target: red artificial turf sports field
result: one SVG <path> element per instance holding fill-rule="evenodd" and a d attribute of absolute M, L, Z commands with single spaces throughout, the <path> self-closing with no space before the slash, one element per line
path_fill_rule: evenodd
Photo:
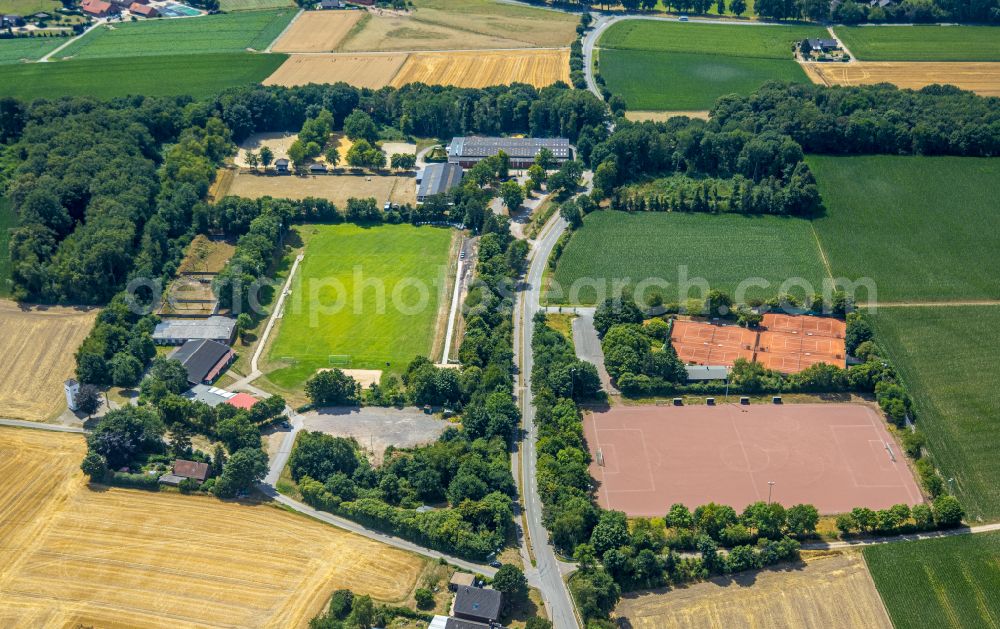
<path fill-rule="evenodd" d="M 773 499 L 787 506 L 810 502 L 823 514 L 840 513 L 862 505 L 878 510 L 898 503 L 917 504 L 922 498 L 902 452 L 893 442 L 876 410 L 862 404 L 821 404 L 747 405 L 723 404 L 715 407 L 703 406 L 668 407 L 662 406 L 615 407 L 607 411 L 586 414 L 584 421 L 585 434 L 594 460 L 590 471 L 598 483 L 599 505 L 635 516 L 659 516 L 665 514 L 671 504 L 679 502 L 694 507 L 712 501 L 742 509 L 752 502 L 768 499 L 768 481 L 774 481 Z"/>

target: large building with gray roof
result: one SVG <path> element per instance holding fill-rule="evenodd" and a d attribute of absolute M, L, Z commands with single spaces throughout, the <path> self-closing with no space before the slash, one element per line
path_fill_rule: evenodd
<path fill-rule="evenodd" d="M 182 345 L 188 341 L 195 340 L 210 340 L 229 345 L 235 339 L 236 323 L 234 319 L 222 316 L 212 316 L 204 319 L 164 319 L 156 326 L 152 336 L 155 343 L 159 345 Z"/>
<path fill-rule="evenodd" d="M 498 154 L 501 150 L 509 156 L 512 168 L 523 169 L 531 166 L 540 151 L 545 148 L 553 153 L 556 163 L 559 164 L 572 159 L 572 150 L 567 138 L 514 138 L 467 136 L 453 138 L 448 148 L 448 163 L 458 164 L 465 168 L 470 168 L 480 161 Z"/>
<path fill-rule="evenodd" d="M 444 193 L 457 186 L 462 180 L 464 171 L 460 165 L 447 163 L 434 163 L 426 166 L 418 175 L 416 199 L 418 203 L 423 203 L 427 197 Z"/>

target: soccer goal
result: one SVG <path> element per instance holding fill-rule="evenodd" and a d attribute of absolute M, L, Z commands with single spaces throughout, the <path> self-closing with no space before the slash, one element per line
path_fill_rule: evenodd
<path fill-rule="evenodd" d="M 349 366 L 351 363 L 351 355 L 328 355 L 328 364 L 336 366 Z"/>
<path fill-rule="evenodd" d="M 603 453 L 601 449 L 597 449 L 595 456 L 596 462 L 597 460 L 598 465 L 603 467 L 605 465 Z"/>

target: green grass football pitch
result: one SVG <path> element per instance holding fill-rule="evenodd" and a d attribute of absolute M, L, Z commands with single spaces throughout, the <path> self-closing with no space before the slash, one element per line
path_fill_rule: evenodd
<path fill-rule="evenodd" d="M 28 101 L 38 98 L 56 98 L 64 96 L 91 96 L 99 98 L 109 98 L 128 95 L 165 96 L 188 95 L 198 98 L 208 96 L 229 87 L 258 83 L 271 74 L 287 59 L 287 55 L 273 54 L 228 53 L 219 54 L 167 56 L 51 62 L 5 66 L 3 70 L 5 81 L 0 81 L 0 96 L 12 96 Z"/>
<path fill-rule="evenodd" d="M 997 464 L 997 453 L 1000 449 L 1000 433 L 997 429 L 997 419 L 1000 415 L 1000 374 L 995 367 L 1000 351 L 1000 306 L 949 306 L 945 307 L 902 307 L 882 308 L 873 319 L 882 342 L 916 402 L 917 424 L 927 436 L 931 453 L 944 478 L 954 480 L 946 483 L 961 501 L 972 518 L 1000 519 L 1000 468 Z"/>
<path fill-rule="evenodd" d="M 715 25 L 652 21 L 625 21 L 612 25 L 599 41 L 598 71 L 612 93 L 621 95 L 631 110 L 695 110 L 710 109 L 718 97 L 732 93 L 750 93 L 769 80 L 808 82 L 808 78 L 793 58 L 793 43 L 805 38 L 826 36 L 823 28 L 803 26 Z"/>
<path fill-rule="evenodd" d="M 638 299 L 642 282 L 649 286 L 648 293 L 659 292 L 666 303 L 679 303 L 687 299 L 680 287 L 686 277 L 689 282 L 702 277 L 709 287 L 735 295 L 739 284 L 753 278 L 768 282 L 769 286 L 748 288 L 745 299 L 773 296 L 781 292 L 803 295 L 806 291 L 790 284 L 787 291 L 780 290 L 781 284 L 791 278 L 803 278 L 818 292 L 826 275 L 810 224 L 807 220 L 772 216 L 748 217 L 734 214 L 628 213 L 613 211 L 598 211 L 587 216 L 582 227 L 575 232 L 559 260 L 548 289 L 550 303 L 592 304 L 609 293 L 615 282 L 635 288 Z M 657 289 L 649 281 L 650 277 L 670 283 Z M 699 297 L 698 289 L 692 289 L 689 296 Z M 553 291 L 557 285 L 563 294 Z"/>
<path fill-rule="evenodd" d="M 928 25 L 924 26 L 835 27 L 835 31 L 847 47 L 860 61 L 1000 61 L 1000 34 L 994 26 L 946 26 Z"/>
<path fill-rule="evenodd" d="M 997 199 L 1000 194 L 1000 159 L 982 158 L 874 156 L 854 157 L 809 156 L 807 161 L 815 174 L 827 211 L 814 223 L 835 277 L 872 278 L 876 283 L 879 301 L 930 301 L 1000 299 L 1000 257 L 1000 232 L 997 228 Z"/>
<path fill-rule="evenodd" d="M 165 55 L 198 55 L 207 53 L 242 52 L 249 48 L 259 51 L 263 50 L 282 32 L 297 11 L 290 9 L 248 11 L 191 18 L 129 22 L 100 27 L 92 31 L 59 53 L 58 57 L 80 59 Z"/>
<path fill-rule="evenodd" d="M 450 229 L 426 226 L 398 225 L 363 227 L 351 224 L 334 225 L 308 225 L 298 229 L 305 244 L 305 256 L 296 274 L 275 339 L 269 352 L 268 363 L 281 366 L 266 375 L 274 384 L 287 389 L 299 388 L 317 369 L 334 367 L 383 370 L 399 373 L 416 356 L 429 356 L 432 346 L 440 307 L 452 297 L 443 294 L 448 273 L 450 243 L 454 232 Z"/>
<path fill-rule="evenodd" d="M 863 552 L 873 578 L 896 629 L 962 629 L 970 627 L 1000 627 L 1000 533 L 993 532 L 903 543 L 869 546 Z"/>

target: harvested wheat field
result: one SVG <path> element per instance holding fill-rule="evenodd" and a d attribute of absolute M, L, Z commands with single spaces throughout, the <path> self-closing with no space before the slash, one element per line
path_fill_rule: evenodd
<path fill-rule="evenodd" d="M 90 330 L 97 315 L 97 309 L 79 309 L 59 307 L 22 307 L 11 301 L 0 300 L 0 356 L 4 356 L 4 368 L 0 370 L 0 417 L 40 421 L 50 420 L 66 408 L 62 382 L 73 376 L 75 363 L 73 355 Z"/>
<path fill-rule="evenodd" d="M 647 121 L 658 122 L 664 122 L 674 117 L 685 117 L 708 120 L 710 111 L 705 110 L 697 110 L 693 111 L 625 111 L 625 119 L 635 122 L 643 122 Z"/>
<path fill-rule="evenodd" d="M 299 16 L 272 47 L 273 52 L 291 53 L 296 52 L 333 52 L 344 38 L 361 19 L 366 14 L 361 11 L 306 11 Z"/>
<path fill-rule="evenodd" d="M 396 87 L 416 82 L 474 88 L 498 85 L 507 85 L 515 82 L 532 84 L 537 87 L 543 87 L 559 81 L 569 82 L 569 49 L 550 49 L 523 51 L 489 51 L 434 53 L 412 53 L 390 84 Z"/>
<path fill-rule="evenodd" d="M 983 96 L 1000 96 L 1000 63 L 978 62 L 860 62 L 845 64 L 826 64 L 820 63 L 802 64 L 812 82 L 828 85 L 863 85 L 890 82 L 902 88 L 918 89 L 933 84 L 951 84 L 963 89 L 973 91 Z"/>
<path fill-rule="evenodd" d="M 272 74 L 263 81 L 263 85 L 278 85 L 291 87 L 313 83 L 318 84 L 344 82 L 354 86 L 377 89 L 388 85 L 406 60 L 408 55 L 404 54 L 382 54 L 374 53 L 363 55 L 292 55 Z"/>
<path fill-rule="evenodd" d="M 822 553 L 814 558 L 805 557 L 805 563 L 783 569 L 754 571 L 740 574 L 732 578 L 718 578 L 675 590 L 623 596 L 613 615 L 627 620 L 634 629 L 655 628 L 677 628 L 752 627 L 760 629 L 794 627 L 863 627 L 867 629 L 892 629 L 892 625 L 860 553 Z"/>
<path fill-rule="evenodd" d="M 85 450 L 83 437 L 0 427 L 0 470 L 8 481 L 0 487 L 0 536 L 4 540 L 0 565 L 0 626 L 49 627 L 299 627 L 318 612 L 334 589 L 347 587 L 386 602 L 407 599 L 426 563 L 418 557 L 267 505 L 230 504 L 213 498 L 110 488 L 91 490 L 85 484 L 78 466 Z"/>
<path fill-rule="evenodd" d="M 343 208 L 349 198 L 363 198 L 374 197 L 380 206 L 387 200 L 400 204 L 416 202 L 416 186 L 414 177 L 400 177 L 388 175 L 340 174 L 336 175 L 294 176 L 267 176 L 241 172 L 236 175 L 225 194 L 253 198 L 268 196 L 276 198 L 302 199 L 308 197 L 324 198 Z"/>

